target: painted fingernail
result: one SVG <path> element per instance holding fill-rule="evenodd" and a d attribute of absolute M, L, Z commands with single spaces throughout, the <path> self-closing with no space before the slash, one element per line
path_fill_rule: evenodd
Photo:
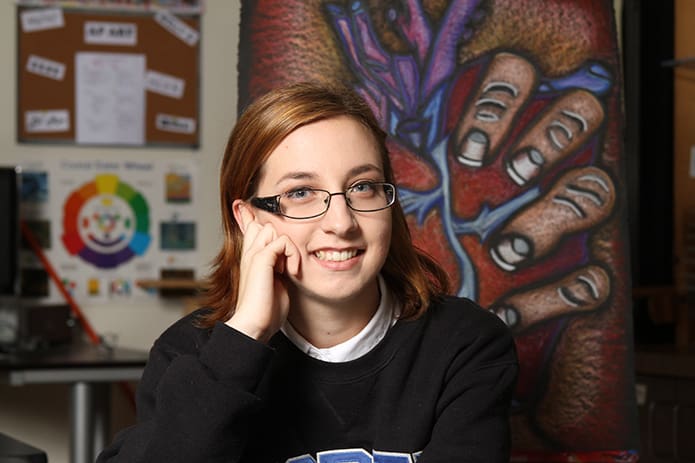
<path fill-rule="evenodd" d="M 472 130 L 463 140 L 461 151 L 457 158 L 460 163 L 470 166 L 477 167 L 481 166 L 483 163 L 483 159 L 487 153 L 489 144 L 489 138 L 485 133 L 479 130 Z"/>
<path fill-rule="evenodd" d="M 545 162 L 545 160 L 540 152 L 534 148 L 529 148 L 517 154 L 507 165 L 507 173 L 517 185 L 522 186 L 524 185 L 538 176 Z"/>
<path fill-rule="evenodd" d="M 518 264 L 526 260 L 531 254 L 531 247 L 529 241 L 523 237 L 518 236 L 514 237 L 504 237 L 497 246 L 491 248 L 490 253 L 493 260 L 499 267 L 507 271 L 512 271 L 516 270 Z"/>
<path fill-rule="evenodd" d="M 511 328 L 515 327 L 519 322 L 520 318 L 518 313 L 516 309 L 509 307 L 504 306 L 493 309 L 493 313 L 495 313 L 505 324 Z"/>

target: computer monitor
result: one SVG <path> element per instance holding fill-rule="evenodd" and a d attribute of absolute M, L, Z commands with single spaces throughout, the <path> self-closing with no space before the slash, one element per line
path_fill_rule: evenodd
<path fill-rule="evenodd" d="M 20 209 L 19 205 L 20 199 L 20 169 L 13 166 L 0 166 L 0 296 L 19 296 L 20 288 L 19 252 L 20 238 Z"/>

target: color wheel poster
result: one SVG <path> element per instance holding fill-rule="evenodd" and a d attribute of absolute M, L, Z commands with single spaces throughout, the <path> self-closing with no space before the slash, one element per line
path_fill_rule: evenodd
<path fill-rule="evenodd" d="M 26 162 L 22 167 L 22 217 L 65 287 L 77 300 L 105 301 L 116 298 L 129 298 L 148 295 L 136 282 L 143 279 L 160 279 L 164 271 L 186 278 L 195 278 L 195 269 L 199 263 L 196 239 L 196 203 L 193 191 L 195 165 L 187 161 L 110 161 L 81 159 Z M 22 263 L 22 296 L 59 302 L 62 297 L 37 257 L 27 244 L 23 242 Z"/>

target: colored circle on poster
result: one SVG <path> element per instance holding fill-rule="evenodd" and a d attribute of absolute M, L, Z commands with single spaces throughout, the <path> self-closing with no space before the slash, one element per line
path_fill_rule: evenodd
<path fill-rule="evenodd" d="M 128 261 L 133 257 L 143 255 L 149 246 L 151 239 L 149 232 L 149 207 L 143 195 L 113 174 L 102 174 L 95 177 L 94 181 L 85 184 L 71 193 L 64 203 L 63 232 L 62 240 L 68 252 L 99 268 L 114 268 Z"/>

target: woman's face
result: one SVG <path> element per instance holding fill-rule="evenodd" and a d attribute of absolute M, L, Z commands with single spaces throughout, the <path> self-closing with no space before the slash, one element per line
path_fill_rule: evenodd
<path fill-rule="evenodd" d="M 347 207 L 344 195 L 333 195 L 327 213 L 312 219 L 290 219 L 254 208 L 256 219 L 262 224 L 271 223 L 279 234 L 288 236 L 300 251 L 300 273 L 292 279 L 291 294 L 301 299 L 333 304 L 342 302 L 367 303 L 377 293 L 376 278 L 386 259 L 391 239 L 392 213 L 390 208 L 374 212 L 356 212 Z M 277 195 L 304 187 L 327 190 L 332 193 L 342 192 L 359 181 L 385 181 L 380 153 L 373 136 L 363 125 L 351 118 L 338 117 L 317 122 L 301 127 L 287 136 L 271 154 L 261 169 L 256 196 L 261 197 Z"/>

